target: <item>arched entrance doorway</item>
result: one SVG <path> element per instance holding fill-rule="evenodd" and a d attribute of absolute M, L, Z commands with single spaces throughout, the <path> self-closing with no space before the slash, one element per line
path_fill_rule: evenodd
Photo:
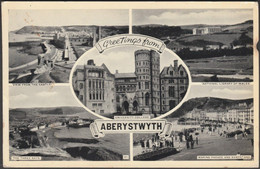
<path fill-rule="evenodd" d="M 124 113 L 125 111 L 127 115 L 129 112 L 129 103 L 126 101 L 124 101 L 122 105 Z"/>
<path fill-rule="evenodd" d="M 133 103 L 133 110 L 136 114 L 138 111 L 138 102 L 135 100 Z"/>

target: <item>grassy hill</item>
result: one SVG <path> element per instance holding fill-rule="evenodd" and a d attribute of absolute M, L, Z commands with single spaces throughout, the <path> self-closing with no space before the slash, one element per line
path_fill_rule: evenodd
<path fill-rule="evenodd" d="M 61 31 L 61 27 L 53 26 L 24 26 L 24 27 L 14 32 L 17 34 L 21 34 L 30 33 L 30 34 L 36 32 L 50 32 L 57 31 Z"/>
<path fill-rule="evenodd" d="M 180 28 L 182 27 L 176 26 L 158 25 L 142 25 L 140 26 L 133 26 L 133 33 L 140 34 L 142 34 L 154 37 L 161 39 L 166 39 L 166 37 L 177 37 L 183 34 L 191 34 L 192 32 L 191 30 L 185 29 Z"/>
<path fill-rule="evenodd" d="M 232 107 L 234 107 L 238 105 L 240 103 L 245 103 L 249 104 L 253 103 L 253 99 L 235 100 L 225 99 L 210 97 L 204 97 L 200 98 L 193 98 L 183 103 L 183 104 L 180 108 L 170 115 L 168 116 L 169 118 L 176 117 L 180 117 L 191 111 L 196 108 L 198 109 L 205 110 L 226 110 Z"/>
<path fill-rule="evenodd" d="M 14 117 L 17 119 L 23 119 L 30 116 L 30 117 L 34 116 L 47 115 L 69 115 L 82 112 L 86 112 L 87 113 L 85 109 L 81 107 L 53 107 L 49 108 L 20 108 L 10 109 L 9 113 L 10 117 Z"/>
<path fill-rule="evenodd" d="M 100 26 L 92 25 L 88 26 L 82 25 L 74 25 L 70 26 L 59 26 L 61 27 L 51 26 L 25 26 L 22 28 L 14 32 L 17 34 L 23 34 L 28 33 L 30 34 L 36 32 L 48 32 L 61 31 L 61 29 L 62 27 L 66 30 L 64 31 L 71 31 L 78 32 L 83 31 L 92 32 L 95 27 L 96 29 Z M 111 35 L 127 33 L 129 32 L 129 30 L 128 26 L 102 26 L 102 36 L 111 36 Z"/>

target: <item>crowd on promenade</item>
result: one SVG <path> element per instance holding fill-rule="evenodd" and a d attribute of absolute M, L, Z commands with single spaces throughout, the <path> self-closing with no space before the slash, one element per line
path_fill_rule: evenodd
<path fill-rule="evenodd" d="M 253 144 L 253 136 L 252 131 L 250 134 L 250 127 L 252 130 L 251 126 L 246 125 L 242 124 L 233 124 L 225 123 L 227 124 L 215 125 L 201 126 L 197 128 L 187 128 L 177 132 L 178 131 L 172 131 L 170 137 L 164 138 L 166 137 L 161 137 L 160 138 L 158 134 L 155 134 L 147 138 L 143 138 L 137 143 L 141 146 L 142 150 L 138 152 L 142 153 L 156 150 L 157 149 L 163 148 L 170 147 L 176 148 L 177 151 L 180 151 L 185 148 L 188 149 L 195 149 L 193 148 L 199 145 L 199 140 L 204 138 L 206 135 L 206 137 L 217 136 L 227 138 L 234 138 L 235 140 L 240 139 L 246 139 L 251 140 L 252 146 Z M 199 138 L 202 136 L 203 134 L 203 138 Z"/>

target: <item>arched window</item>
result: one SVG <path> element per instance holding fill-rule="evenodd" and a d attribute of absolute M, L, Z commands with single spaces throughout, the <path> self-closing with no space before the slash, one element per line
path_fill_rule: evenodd
<path fill-rule="evenodd" d="M 146 93 L 145 96 L 145 105 L 148 106 L 149 104 L 149 93 Z"/>
<path fill-rule="evenodd" d="M 116 102 L 120 102 L 120 98 L 117 94 L 116 101 Z"/>
<path fill-rule="evenodd" d="M 89 82 L 89 88 L 91 88 L 91 79 Z"/>

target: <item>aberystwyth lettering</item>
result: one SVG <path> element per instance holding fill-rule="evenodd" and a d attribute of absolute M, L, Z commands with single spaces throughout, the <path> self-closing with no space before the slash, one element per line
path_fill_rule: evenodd
<path fill-rule="evenodd" d="M 146 36 L 142 35 L 128 34 L 130 35 L 118 35 L 107 38 L 102 39 L 95 45 L 98 50 L 100 53 L 107 49 L 118 46 L 125 45 L 135 45 L 150 48 L 155 50 L 159 52 L 160 53 L 164 50 L 165 46 L 165 44 L 160 40 L 153 37 Z"/>
<path fill-rule="evenodd" d="M 162 130 L 163 124 L 160 122 L 153 122 L 147 123 L 149 122 L 144 123 L 142 122 L 136 123 L 138 122 L 133 123 L 117 122 L 114 122 L 110 123 L 102 123 L 101 126 L 101 131 L 105 131 L 109 130 L 120 131 L 125 130 L 123 131 L 130 130 L 130 131 L 133 130 Z"/>

